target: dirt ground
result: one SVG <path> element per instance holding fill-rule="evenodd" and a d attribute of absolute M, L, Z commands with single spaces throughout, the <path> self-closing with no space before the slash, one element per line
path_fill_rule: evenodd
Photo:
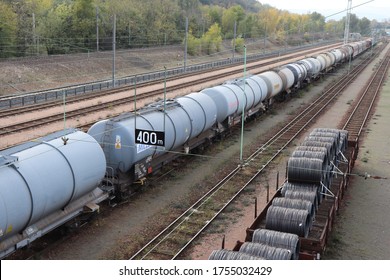
<path fill-rule="evenodd" d="M 145 241 L 160 228 L 162 219 L 172 212 L 176 212 L 185 207 L 191 200 L 193 192 L 202 191 L 208 182 L 214 180 L 216 172 L 226 172 L 226 162 L 234 165 L 238 157 L 239 149 L 239 134 L 233 133 L 232 137 L 222 143 L 218 143 L 209 148 L 206 156 L 194 156 L 189 164 L 183 164 L 185 160 L 176 162 L 177 168 L 161 179 L 157 178 L 150 186 L 126 202 L 114 208 L 104 208 L 98 219 L 69 236 L 66 241 L 41 254 L 40 259 L 61 259 L 90 260 L 107 259 L 128 259 L 137 248 L 135 244 Z M 390 250 L 388 231 L 389 188 L 386 180 L 366 179 L 355 176 L 344 200 L 346 205 L 341 209 L 334 232 L 335 237 L 331 243 L 324 258 L 331 259 L 388 259 Z M 278 170 L 283 181 L 286 161 L 294 148 L 293 145 L 283 153 L 285 157 L 280 157 L 271 170 L 239 198 L 237 202 L 226 210 L 212 227 L 198 240 L 197 245 L 186 252 L 185 259 L 207 259 L 212 250 L 220 248 L 222 237 L 226 236 L 225 248 L 232 249 L 237 240 L 244 240 L 245 229 L 253 220 L 253 204 L 255 196 L 259 198 L 259 210 L 265 205 L 266 186 L 269 186 L 272 195 L 276 187 L 276 174 Z M 387 176 L 390 164 L 389 133 L 387 123 L 390 118 L 390 90 L 388 86 L 383 92 L 377 112 L 369 127 L 369 132 L 362 145 L 354 173 L 359 174 L 366 172 L 380 176 Z M 310 105 L 310 99 L 322 92 L 327 85 L 335 79 L 330 74 L 322 82 L 310 87 L 310 91 L 303 91 L 296 97 L 279 105 L 273 110 L 245 128 L 245 147 L 259 140 L 278 123 L 287 118 L 295 110 Z M 312 127 L 336 127 L 364 82 L 363 78 L 356 81 L 338 100 L 327 114 L 313 123 Z M 345 74 L 346 68 L 337 70 L 336 76 Z M 367 76 L 373 71 L 371 65 L 362 76 Z M 306 135 L 302 135 L 294 144 L 299 144 Z"/>

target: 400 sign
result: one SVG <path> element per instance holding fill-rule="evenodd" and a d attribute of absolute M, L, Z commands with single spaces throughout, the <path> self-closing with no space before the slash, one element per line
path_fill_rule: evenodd
<path fill-rule="evenodd" d="M 138 144 L 142 144 L 156 146 L 164 146 L 165 144 L 165 132 L 159 131 L 154 131 L 138 129 L 135 129 L 135 136 L 136 134 L 135 143 Z"/>

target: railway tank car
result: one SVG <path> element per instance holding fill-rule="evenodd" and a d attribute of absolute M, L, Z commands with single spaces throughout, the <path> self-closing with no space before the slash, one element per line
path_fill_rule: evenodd
<path fill-rule="evenodd" d="M 0 259 L 8 254 L 42 236 L 51 230 L 80 214 L 86 205 L 92 205 L 100 202 L 106 198 L 106 194 L 98 188 L 105 174 L 106 162 L 104 154 L 97 142 L 89 135 L 83 132 L 72 129 L 50 135 L 0 152 Z"/>

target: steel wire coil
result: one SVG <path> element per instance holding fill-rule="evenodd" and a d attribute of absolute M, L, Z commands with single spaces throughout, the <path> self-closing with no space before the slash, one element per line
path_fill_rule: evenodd
<path fill-rule="evenodd" d="M 329 161 L 334 161 L 335 157 L 335 152 L 333 149 L 334 146 L 331 143 L 318 141 L 305 140 L 299 145 L 304 146 L 313 147 L 323 147 L 327 148 Z"/>
<path fill-rule="evenodd" d="M 219 250 L 214 250 L 210 255 L 208 259 L 211 260 L 265 260 L 265 258 L 258 257 L 244 253 L 236 251 L 226 250 L 227 249 L 223 249 Z"/>
<path fill-rule="evenodd" d="M 336 143 L 337 143 L 340 141 L 341 133 L 340 135 L 340 130 L 334 129 L 326 129 L 316 128 L 318 129 L 314 129 L 309 135 L 310 136 L 330 137 L 334 138 Z"/>
<path fill-rule="evenodd" d="M 311 201 L 300 199 L 294 199 L 283 197 L 277 197 L 273 199 L 272 204 L 274 206 L 284 207 L 289 208 L 305 210 L 309 211 L 309 215 L 312 219 L 315 215 L 315 207 Z"/>
<path fill-rule="evenodd" d="M 325 147 L 317 146 L 297 146 L 294 151 L 294 152 L 296 151 L 319 152 L 325 153 L 325 157 L 327 160 L 328 163 L 330 160 L 330 154 L 329 150 Z"/>
<path fill-rule="evenodd" d="M 335 129 L 329 128 L 317 128 L 313 130 L 313 132 L 317 132 L 334 133 L 339 134 L 339 145 L 340 151 L 344 152 L 346 149 L 348 145 L 348 131 L 344 130 Z"/>
<path fill-rule="evenodd" d="M 266 229 L 296 234 L 301 237 L 307 237 L 309 232 L 311 223 L 308 211 L 275 206 L 270 206 L 267 211 L 266 220 Z"/>
<path fill-rule="evenodd" d="M 337 153 L 339 147 L 338 146 L 338 142 L 336 142 L 334 138 L 330 137 L 314 136 L 309 136 L 305 137 L 304 141 L 314 141 L 331 144 L 330 149 L 330 153 L 331 159 L 330 157 L 331 161 Z"/>
<path fill-rule="evenodd" d="M 342 146 L 343 143 L 341 143 L 341 134 L 339 130 L 333 130 L 335 131 L 330 130 L 328 131 L 314 131 L 309 134 L 309 136 L 318 137 L 329 137 L 334 139 L 334 141 L 336 148 L 336 155 L 338 155 L 340 153 Z"/>
<path fill-rule="evenodd" d="M 284 197 L 291 199 L 299 199 L 306 200 L 311 202 L 315 208 L 315 211 L 319 210 L 318 209 L 319 204 L 318 197 L 318 193 L 314 191 L 306 190 L 286 190 L 284 194 Z"/>
<path fill-rule="evenodd" d="M 315 158 L 298 158 L 290 157 L 288 161 L 287 168 L 287 178 L 289 182 L 294 182 L 320 184 L 323 180 L 324 176 L 324 172 L 326 165 L 323 161 Z"/>
<path fill-rule="evenodd" d="M 319 185 L 315 184 L 294 183 L 290 182 L 286 182 L 282 185 L 281 192 L 282 196 L 285 196 L 285 194 L 287 190 L 298 191 L 305 191 L 312 192 L 316 193 L 318 205 L 319 204 L 323 201 L 322 200 L 321 188 Z"/>
<path fill-rule="evenodd" d="M 292 259 L 299 259 L 300 244 L 300 240 L 298 235 L 289 233 L 265 229 L 256 229 L 253 233 L 252 242 L 257 243 L 263 244 L 274 247 L 283 248 L 288 250 L 292 252 Z"/>
<path fill-rule="evenodd" d="M 329 164 L 329 158 L 326 156 L 328 155 L 326 151 L 321 151 L 295 150 L 291 155 L 291 157 L 298 158 L 315 158 L 320 160 L 325 164 Z"/>
<path fill-rule="evenodd" d="M 293 253 L 289 249 L 277 247 L 270 246 L 265 244 L 249 242 L 246 242 L 241 245 L 239 252 L 258 257 L 263 258 L 267 260 L 292 260 L 293 258 Z"/>

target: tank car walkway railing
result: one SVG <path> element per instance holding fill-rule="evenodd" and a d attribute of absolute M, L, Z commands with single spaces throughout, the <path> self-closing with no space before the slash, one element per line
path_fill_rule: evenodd
<path fill-rule="evenodd" d="M 355 79 L 374 58 L 373 56 L 367 58 L 357 67 L 352 70 L 349 75 L 344 76 L 329 89 L 327 90 L 309 106 L 286 124 L 279 132 L 275 134 L 248 156 L 244 162 L 238 166 L 178 218 L 167 227 L 147 244 L 131 257 L 132 260 L 141 259 L 177 259 L 192 243 L 223 211 L 226 207 L 230 205 L 241 192 L 257 178 L 276 157 L 304 130 L 309 126 L 312 121 L 324 111 L 327 107 L 343 90 L 348 85 Z"/>

